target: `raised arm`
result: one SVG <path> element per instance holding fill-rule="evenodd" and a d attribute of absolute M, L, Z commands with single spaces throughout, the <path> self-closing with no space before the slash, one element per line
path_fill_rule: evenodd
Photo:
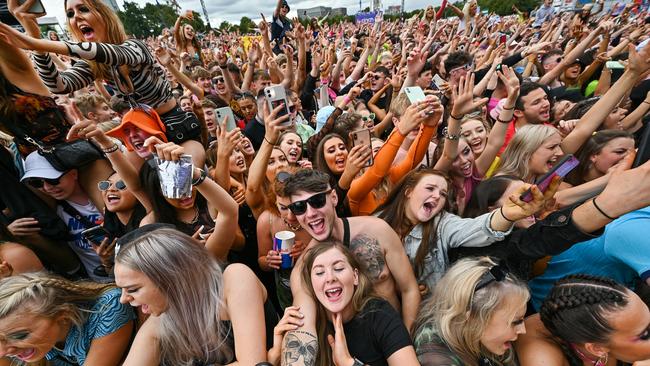
<path fill-rule="evenodd" d="M 155 50 L 156 57 L 159 63 L 169 71 L 176 79 L 181 84 L 186 88 L 199 99 L 202 99 L 204 95 L 203 89 L 196 84 L 188 77 L 177 68 L 175 62 L 171 56 L 168 50 L 161 48 Z"/>
<path fill-rule="evenodd" d="M 226 89 L 232 93 L 241 93 L 241 89 L 237 85 L 236 86 L 231 74 L 228 69 L 227 64 L 227 55 L 223 52 L 219 51 L 217 54 L 217 61 L 222 72 L 222 76 L 223 76 Z"/>
<path fill-rule="evenodd" d="M 505 136 L 509 123 L 512 119 L 514 110 L 515 103 L 519 95 L 519 90 L 520 86 L 519 81 L 515 73 L 508 66 L 503 66 L 501 71 L 498 72 L 498 76 L 506 87 L 507 95 L 505 102 L 495 124 L 493 126 L 488 137 L 486 147 L 479 157 L 475 161 L 475 167 L 481 177 L 487 172 L 498 152 L 505 140 Z"/>
<path fill-rule="evenodd" d="M 230 191 L 231 183 L 229 165 L 229 160 L 236 146 L 238 146 L 242 139 L 240 129 L 236 128 L 230 131 L 226 131 L 226 125 L 228 122 L 228 115 L 222 124 L 224 125 L 219 126 L 219 132 L 217 148 L 217 161 L 213 176 L 214 181 L 218 183 L 225 191 Z"/>
<path fill-rule="evenodd" d="M 284 105 L 278 106 L 269 113 L 267 103 L 264 103 L 264 112 L 266 129 L 264 139 L 249 169 L 248 182 L 246 189 L 246 201 L 256 218 L 260 216 L 264 209 L 264 198 L 266 193 L 263 190 L 263 183 L 266 178 L 266 170 L 273 148 L 277 142 L 280 133 L 289 127 L 280 125 L 289 119 L 288 115 L 277 118 L 276 117 L 281 108 L 285 108 Z"/>
<path fill-rule="evenodd" d="M 650 68 L 650 44 L 638 53 L 632 44 L 629 48 L 629 64 L 628 68 L 619 79 L 605 94 L 600 100 L 581 117 L 579 122 L 576 127 L 562 142 L 562 150 L 566 153 L 575 153 L 602 123 L 613 108 L 617 106 L 623 96 L 636 82 L 638 78 Z"/>

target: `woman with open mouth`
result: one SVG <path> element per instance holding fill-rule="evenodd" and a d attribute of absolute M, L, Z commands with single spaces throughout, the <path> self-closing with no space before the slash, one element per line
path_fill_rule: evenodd
<path fill-rule="evenodd" d="M 175 43 L 177 48 L 176 53 L 179 54 L 183 52 L 187 52 L 191 58 L 199 61 L 204 66 L 204 60 L 201 51 L 201 47 L 193 27 L 189 22 L 193 20 L 193 16 L 191 10 L 178 17 L 174 26 L 173 34 Z"/>
<path fill-rule="evenodd" d="M 383 205 L 378 208 L 375 214 L 386 221 L 397 233 L 403 241 L 404 247 L 412 265 L 422 293 L 426 294 L 433 289 L 447 269 L 449 262 L 448 252 L 453 248 L 462 247 L 485 247 L 495 242 L 504 240 L 510 233 L 516 221 L 529 217 L 539 210 L 553 190 L 545 198 L 535 186 L 521 185 L 501 207 L 494 209 L 475 218 L 461 218 L 451 213 L 451 206 L 454 201 L 451 181 L 445 173 L 429 169 L 417 169 L 407 174 L 393 189 Z M 534 200 L 529 203 L 522 202 L 519 197 L 529 186 L 534 193 Z"/>
<path fill-rule="evenodd" d="M 420 364 L 424 366 L 445 365 L 455 366 L 472 365 L 515 365 L 517 356 L 513 348 L 513 344 L 521 334 L 526 334 L 524 319 L 530 295 L 526 284 L 510 273 L 507 267 L 498 264 L 488 257 L 463 259 L 451 267 L 438 283 L 432 296 L 422 304 L 415 326 L 414 337 L 414 344 Z"/>
<path fill-rule="evenodd" d="M 507 128 L 513 116 L 515 103 L 519 95 L 520 84 L 515 72 L 505 65 L 497 74 L 505 88 L 507 95 L 504 101 L 500 103 L 501 108 L 496 122 L 484 147 L 480 149 L 481 137 L 474 138 L 472 141 L 465 139 L 462 123 L 471 124 L 474 117 L 466 116 L 488 100 L 473 101 L 474 75 L 461 79 L 457 90 L 455 90 L 458 100 L 454 105 L 449 118 L 447 130 L 445 137 L 437 147 L 440 158 L 435 165 L 435 169 L 450 173 L 457 195 L 455 204 L 459 214 L 462 214 L 472 194 L 473 189 L 478 185 L 490 168 L 505 140 Z M 475 155 L 475 151 L 481 150 L 479 154 Z"/>
<path fill-rule="evenodd" d="M 4 364 L 8 357 L 10 364 L 37 364 L 38 361 L 46 359 L 52 362 L 62 362 L 69 365 L 68 360 L 75 360 L 74 364 L 117 366 L 121 364 L 131 341 L 134 328 L 135 311 L 128 304 L 120 304 L 120 291 L 111 284 L 100 284 L 89 282 L 73 282 L 41 272 L 16 275 L 0 280 L 0 332 L 3 336 L 0 342 L 0 363 Z"/>
<path fill-rule="evenodd" d="M 34 51 L 34 62 L 41 78 L 53 94 L 68 94 L 93 84 L 96 80 L 105 81 L 118 95 L 129 99 L 135 103 L 142 104 L 153 107 L 167 127 L 166 135 L 169 140 L 183 145 L 194 158 L 197 166 L 203 166 L 205 152 L 201 143 L 201 124 L 195 114 L 182 111 L 172 93 L 171 87 L 165 76 L 164 68 L 157 62 L 145 43 L 134 38 L 127 38 L 124 28 L 116 13 L 101 1 L 81 0 L 66 0 L 64 4 L 69 28 L 75 42 L 66 42 L 41 39 L 36 17 L 30 16 L 27 8 L 20 6 L 12 7 L 12 11 L 27 31 L 27 35 L 0 23 L 0 33 L 7 37 L 15 47 Z M 55 67 L 49 53 L 75 57 L 79 59 L 74 65 L 62 72 Z"/>
<path fill-rule="evenodd" d="M 319 346 L 315 365 L 369 365 L 373 366 L 386 365 L 395 366 L 400 365 L 418 365 L 417 358 L 408 331 L 402 322 L 400 314 L 386 301 L 377 296 L 373 291 L 372 284 L 365 271 L 353 254 L 340 243 L 330 242 L 323 242 L 309 249 L 305 254 L 301 275 L 302 283 L 307 289 L 317 308 L 317 321 Z"/>
<path fill-rule="evenodd" d="M 302 147 L 303 143 L 301 137 L 297 133 L 290 131 L 284 133 L 280 136 L 278 141 L 280 149 L 282 150 L 287 158 L 288 163 L 293 166 L 297 166 L 302 157 L 303 151 Z"/>

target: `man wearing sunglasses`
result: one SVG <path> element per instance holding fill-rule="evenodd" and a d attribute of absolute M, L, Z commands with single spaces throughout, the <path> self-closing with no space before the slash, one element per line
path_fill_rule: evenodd
<path fill-rule="evenodd" d="M 300 224 L 313 238 L 307 249 L 320 242 L 328 241 L 339 242 L 350 248 L 353 253 L 365 266 L 378 294 L 391 303 L 397 310 L 401 310 L 403 321 L 409 329 L 415 320 L 420 301 L 420 295 L 414 274 L 399 237 L 386 222 L 373 216 L 364 216 L 345 218 L 339 218 L 336 212 L 338 197 L 335 190 L 330 187 L 328 175 L 317 170 L 303 170 L 286 178 L 285 185 L 285 193 L 291 197 L 291 203 L 288 207 L 295 216 Z M 314 302 L 302 287 L 300 277 L 302 263 L 300 259 L 291 274 L 291 286 L 295 305 L 300 306 L 305 326 L 305 331 L 309 332 L 315 318 L 315 313 L 310 313 Z M 398 299 L 398 291 L 401 303 Z"/>
<path fill-rule="evenodd" d="M 57 201 L 56 213 L 68 227 L 70 238 L 67 243 L 79 258 L 88 275 L 93 281 L 102 282 L 109 282 L 113 279 L 108 275 L 104 276 L 94 272 L 98 268 L 103 268 L 100 258 L 89 241 L 81 235 L 82 231 L 101 224 L 103 221 L 103 217 L 99 210 L 94 205 L 79 183 L 77 170 L 75 169 L 64 172 L 57 170 L 41 155 L 36 151 L 27 156 L 25 163 L 25 173 L 21 181 L 44 194 L 51 197 Z"/>

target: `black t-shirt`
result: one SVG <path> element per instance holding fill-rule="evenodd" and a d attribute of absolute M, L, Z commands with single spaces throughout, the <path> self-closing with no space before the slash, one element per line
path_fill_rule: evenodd
<path fill-rule="evenodd" d="M 265 126 L 261 123 L 258 122 L 256 118 L 248 122 L 245 127 L 243 132 L 245 136 L 249 138 L 255 150 L 258 151 L 264 139 L 265 131 Z"/>
<path fill-rule="evenodd" d="M 400 314 L 386 301 L 382 299 L 371 299 L 361 312 L 350 321 L 344 324 L 344 328 L 348 349 L 351 355 L 365 364 L 373 366 L 388 365 L 387 359 L 397 351 L 412 344 L 408 331 L 402 321 Z"/>

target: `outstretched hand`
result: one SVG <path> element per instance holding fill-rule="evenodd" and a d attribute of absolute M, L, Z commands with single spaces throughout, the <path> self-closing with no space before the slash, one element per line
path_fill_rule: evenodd
<path fill-rule="evenodd" d="M 543 194 L 536 185 L 524 184 L 514 193 L 509 198 L 502 207 L 502 212 L 507 219 L 515 221 L 534 215 L 545 207 L 546 202 L 552 200 L 561 182 L 561 178 L 558 175 L 552 178 L 551 182 L 546 191 Z M 522 201 L 520 197 L 524 193 L 530 188 L 533 199 L 529 202 Z"/>
<path fill-rule="evenodd" d="M 469 76 L 461 77 L 457 87 L 452 87 L 452 98 L 454 102 L 451 115 L 460 118 L 482 106 L 488 102 L 488 98 L 474 99 L 473 91 L 475 83 L 475 74 L 471 73 Z"/>

